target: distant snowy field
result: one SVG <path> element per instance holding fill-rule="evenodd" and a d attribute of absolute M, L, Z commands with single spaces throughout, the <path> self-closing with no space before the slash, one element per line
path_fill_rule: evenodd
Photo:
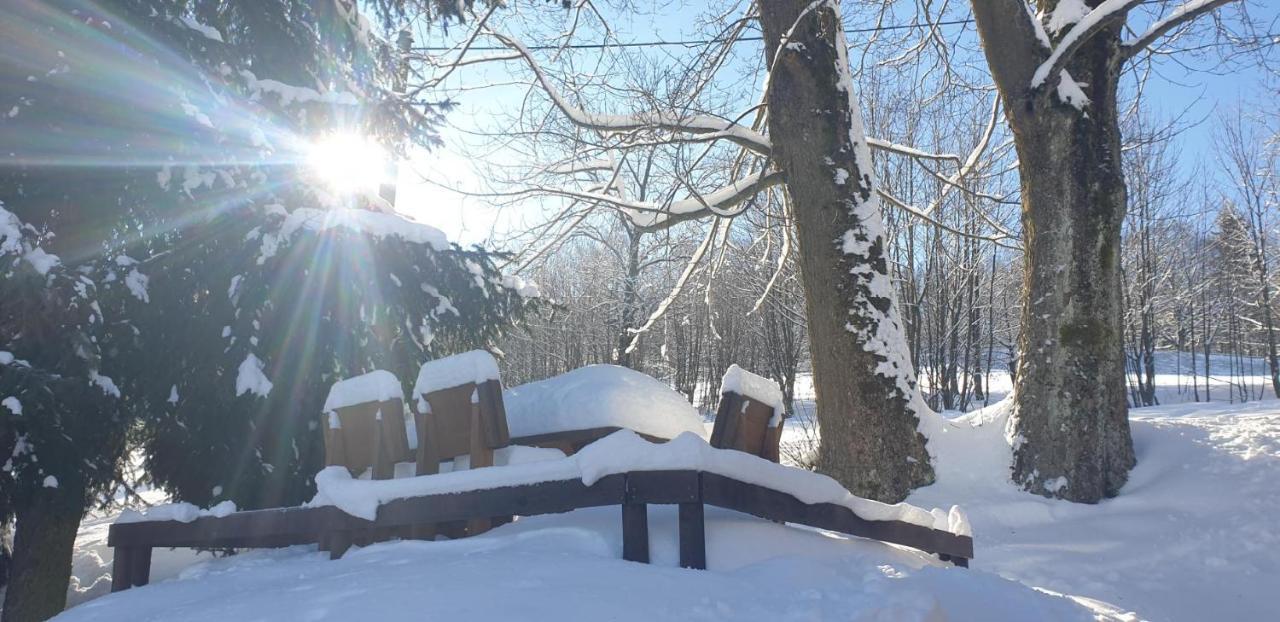
<path fill-rule="evenodd" d="M 1269 383 L 1260 361 L 1251 376 L 1230 373 L 1227 358 L 1216 359 L 1210 383 L 1213 404 L 1192 404 L 1186 357 L 1162 356 L 1157 362 L 1160 406 L 1130 412 L 1139 464 L 1119 497 L 1094 506 L 1052 501 L 1018 491 L 1006 477 L 1010 451 L 1004 435 L 1007 402 L 965 415 L 951 412 L 932 437 L 939 482 L 914 493 L 907 501 L 924 507 L 963 505 L 975 532 L 976 556 L 971 571 L 952 568 L 903 548 L 776 524 L 708 508 L 708 572 L 676 569 L 675 513 L 667 508 L 651 508 L 653 566 L 622 562 L 618 509 L 604 508 L 526 519 L 468 541 L 387 543 L 356 550 L 336 562 L 308 547 L 248 553 L 221 560 L 184 551 L 156 550 L 152 585 L 101 598 L 109 589 L 110 549 L 104 545 L 109 516 L 86 519 L 78 541 L 71 600 L 80 604 L 58 620 L 450 619 L 713 620 L 1273 620 L 1280 577 L 1280 526 L 1280 401 L 1229 403 L 1244 385 L 1256 394 Z M 788 421 L 784 443 L 802 444 L 808 436 L 802 421 Z M 801 384 L 802 413 L 812 408 L 811 385 Z M 1007 392 L 1008 376 L 992 377 L 993 393 Z"/>

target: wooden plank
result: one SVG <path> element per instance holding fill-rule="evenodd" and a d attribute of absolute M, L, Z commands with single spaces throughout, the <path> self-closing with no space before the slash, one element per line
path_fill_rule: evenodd
<path fill-rule="evenodd" d="M 235 547 L 239 548 L 262 547 L 278 547 L 319 542 L 319 535 L 333 529 L 335 523 L 350 528 L 373 526 L 370 522 L 347 515 L 335 507 L 302 508 L 295 507 L 239 512 L 222 517 L 201 517 L 187 523 L 175 521 L 155 521 L 113 524 L 109 531 L 108 544 L 112 546 L 189 547 Z"/>
<path fill-rule="evenodd" d="M 134 547 L 126 546 L 116 546 L 113 551 L 112 579 L 111 592 L 119 592 L 133 587 L 130 577 L 130 573 L 133 567 L 131 560 L 132 555 L 134 551 Z"/>
<path fill-rule="evenodd" d="M 650 562 L 648 519 L 647 514 L 647 505 L 642 503 L 624 503 L 621 506 L 622 521 L 623 559 L 629 561 L 645 563 Z"/>
<path fill-rule="evenodd" d="M 675 504 L 701 501 L 701 490 L 698 471 L 682 470 L 671 470 L 669 471 L 639 471 L 626 473 L 626 492 L 628 501 L 651 504 Z"/>
<path fill-rule="evenodd" d="M 578 479 L 543 482 L 536 484 L 415 497 L 392 500 L 380 506 L 376 523 L 380 526 L 392 526 L 422 523 L 431 523 L 506 515 L 533 515 L 564 512 L 580 508 L 622 504 L 624 499 L 625 479 L 624 475 L 611 475 L 601 479 L 588 487 Z"/>
<path fill-rule="evenodd" d="M 700 569 L 706 569 L 705 527 L 704 506 L 701 502 L 680 503 L 678 507 L 679 561 L 681 568 Z"/>
<path fill-rule="evenodd" d="M 511 439 L 511 445 L 557 448 L 563 451 L 568 448 L 567 454 L 572 454 L 589 444 L 601 439 L 622 429 L 616 426 L 606 426 L 602 427 L 569 430 L 517 437 Z M 671 439 L 640 433 L 636 433 L 642 438 L 654 443 L 666 442 Z"/>
<path fill-rule="evenodd" d="M 702 478 L 703 486 L 703 498 L 706 503 L 772 520 L 804 524 L 810 526 L 902 545 L 933 553 L 945 553 L 955 557 L 969 559 L 973 557 L 972 538 L 899 521 L 872 521 L 861 518 L 847 507 L 833 504 L 806 504 L 789 494 L 710 473 L 704 473 Z"/>
<path fill-rule="evenodd" d="M 129 580 L 132 586 L 146 586 L 149 582 L 152 557 L 152 548 L 148 547 L 138 547 L 133 550 L 129 560 L 131 568 L 129 572 Z"/>

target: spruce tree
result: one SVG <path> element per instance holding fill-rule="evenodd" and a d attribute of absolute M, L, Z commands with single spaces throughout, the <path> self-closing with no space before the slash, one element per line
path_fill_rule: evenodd
<path fill-rule="evenodd" d="M 318 407 L 329 382 L 374 368 L 392 369 L 404 379 L 426 358 L 484 344 L 527 309 L 522 284 L 499 275 L 489 254 L 448 244 L 436 232 L 393 216 L 375 195 L 337 196 L 304 167 L 308 146 L 337 129 L 373 137 L 394 154 L 436 141 L 432 129 L 445 109 L 398 94 L 394 12 L 383 11 L 384 26 L 372 28 L 350 1 L 214 0 L 59 1 L 8 8 L 0 28 L 0 145 L 0 331 L 0 450 L 12 455 L 0 480 L 0 511 L 17 517 L 12 579 L 4 607 L 4 620 L 44 620 L 63 608 L 76 527 L 85 509 L 110 502 L 130 447 L 141 447 L 153 480 L 177 498 L 203 504 L 229 498 L 246 507 L 298 502 L 310 495 L 310 477 L 319 465 Z"/>

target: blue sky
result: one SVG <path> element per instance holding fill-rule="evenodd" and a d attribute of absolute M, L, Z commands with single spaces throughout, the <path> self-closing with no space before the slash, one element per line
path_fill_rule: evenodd
<path fill-rule="evenodd" d="M 479 191 L 479 180 L 470 162 L 461 155 L 460 144 L 467 140 L 467 134 L 491 123 L 495 116 L 518 105 L 524 89 L 508 86 L 476 91 L 453 91 L 459 106 L 448 118 L 448 127 L 441 128 L 445 146 L 402 166 L 399 205 L 414 216 L 444 229 L 452 239 L 465 243 L 485 242 L 496 229 L 500 231 L 517 225 L 527 214 L 494 211 L 483 199 L 464 197 L 419 180 L 419 173 L 450 185 Z M 1213 136 L 1219 112 L 1239 105 L 1250 111 L 1269 105 L 1268 93 L 1275 94 L 1277 82 L 1256 66 L 1242 65 L 1225 74 L 1204 70 L 1212 65 L 1212 60 L 1183 55 L 1174 60 L 1160 60 L 1148 83 L 1143 106 L 1159 120 L 1179 119 L 1184 129 L 1175 139 L 1174 149 L 1183 175 L 1220 175 L 1213 154 Z M 653 9 L 652 13 L 611 21 L 618 41 L 678 40 L 701 37 L 690 24 L 702 7 L 676 4 Z M 526 69 L 521 63 L 511 63 L 461 68 L 449 82 L 451 88 L 528 78 Z M 1280 2 L 1270 0 L 1250 4 L 1251 15 L 1280 33 Z M 447 37 L 440 28 L 419 36 L 421 45 L 443 45 L 455 42 L 466 29 L 454 27 Z M 544 11 L 543 16 L 556 16 L 556 3 L 521 5 L 525 11 Z M 944 26 L 948 34 L 973 38 L 972 25 Z M 649 54 L 681 54 L 681 47 L 646 50 Z M 851 32 L 848 39 L 855 46 L 868 35 Z M 949 18 L 969 18 L 967 9 Z"/>

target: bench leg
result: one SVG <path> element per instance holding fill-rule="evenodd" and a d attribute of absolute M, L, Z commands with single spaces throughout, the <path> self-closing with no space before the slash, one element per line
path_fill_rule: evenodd
<path fill-rule="evenodd" d="M 649 544 L 649 533 L 647 515 L 647 505 L 642 503 L 624 503 L 621 506 L 622 520 L 623 560 L 645 563 L 650 563 Z"/>
<path fill-rule="evenodd" d="M 328 548 L 331 560 L 335 560 L 341 558 L 352 545 L 352 532 L 343 530 L 330 532 L 328 536 Z"/>
<path fill-rule="evenodd" d="M 131 560 L 133 551 L 131 547 L 117 546 L 113 550 L 112 579 L 111 590 L 113 593 L 125 590 L 132 587 L 132 583 L 130 577 L 130 573 L 133 567 Z"/>
<path fill-rule="evenodd" d="M 678 511 L 679 555 L 681 568 L 706 569 L 704 505 L 700 502 L 693 503 L 680 503 Z"/>

